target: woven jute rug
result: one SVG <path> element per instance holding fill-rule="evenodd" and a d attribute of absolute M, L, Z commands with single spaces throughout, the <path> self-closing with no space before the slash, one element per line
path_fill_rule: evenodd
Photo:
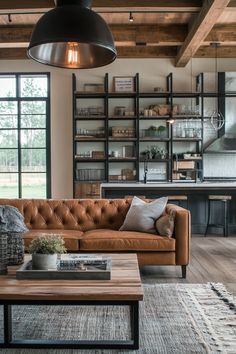
<path fill-rule="evenodd" d="M 210 284 L 170 284 L 144 285 L 144 302 L 140 304 L 140 349 L 136 351 L 124 351 L 124 353 L 176 354 L 225 353 L 236 354 L 236 300 L 230 295 L 222 284 Z M 67 307 L 63 306 L 55 307 L 42 306 L 38 307 L 27 306 L 23 307 L 14 307 L 13 313 L 15 338 L 40 339 L 89 339 L 126 339 L 129 328 L 127 317 L 128 309 L 120 307 Z M 18 349 L 1 349 L 0 353 L 9 354 L 40 354 L 44 353 L 55 354 L 80 354 L 122 353 L 117 350 L 62 350 L 52 349 L 48 350 Z M 2 335 L 2 322 L 0 330 Z"/>

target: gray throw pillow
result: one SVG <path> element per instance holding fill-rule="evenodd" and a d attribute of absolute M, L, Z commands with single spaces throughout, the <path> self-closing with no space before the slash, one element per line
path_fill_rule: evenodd
<path fill-rule="evenodd" d="M 156 219 L 158 219 L 163 213 L 165 209 L 167 202 L 168 198 L 164 197 L 160 198 L 148 203 L 136 197 L 134 197 L 129 210 L 127 214 L 123 224 L 120 229 L 120 231 L 136 231 L 156 234 L 155 223 Z"/>

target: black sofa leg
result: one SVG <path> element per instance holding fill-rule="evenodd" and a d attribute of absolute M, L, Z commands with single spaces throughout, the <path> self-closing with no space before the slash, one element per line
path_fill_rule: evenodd
<path fill-rule="evenodd" d="M 187 265 L 183 265 L 181 266 L 182 274 L 182 278 L 185 279 L 186 279 L 187 267 Z"/>

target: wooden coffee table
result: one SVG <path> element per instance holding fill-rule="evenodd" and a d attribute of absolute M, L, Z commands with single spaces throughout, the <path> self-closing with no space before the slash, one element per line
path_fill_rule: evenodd
<path fill-rule="evenodd" d="M 54 348 L 107 349 L 138 349 L 139 345 L 139 301 L 143 301 L 143 292 L 140 277 L 137 256 L 134 254 L 109 254 L 112 258 L 112 267 L 111 280 L 98 280 L 94 281 L 82 280 L 17 280 L 15 274 L 17 267 L 8 267 L 8 275 L 0 276 L 0 303 L 4 308 L 4 341 L 0 343 L 0 348 Z M 91 340 L 34 340 L 21 340 L 13 339 L 12 326 L 12 305 L 52 305 L 107 306 L 129 306 L 130 310 L 130 316 L 131 336 L 130 340 L 101 340 L 97 341 Z"/>

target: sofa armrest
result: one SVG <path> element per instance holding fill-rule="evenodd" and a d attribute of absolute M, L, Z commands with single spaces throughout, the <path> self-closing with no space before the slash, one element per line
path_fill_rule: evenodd
<path fill-rule="evenodd" d="M 176 240 L 176 265 L 187 265 L 189 262 L 190 245 L 191 229 L 191 215 L 189 210 L 183 208 L 173 204 L 167 204 L 166 210 L 169 214 L 170 210 L 176 210 L 175 222 L 174 233 L 174 237 Z"/>

